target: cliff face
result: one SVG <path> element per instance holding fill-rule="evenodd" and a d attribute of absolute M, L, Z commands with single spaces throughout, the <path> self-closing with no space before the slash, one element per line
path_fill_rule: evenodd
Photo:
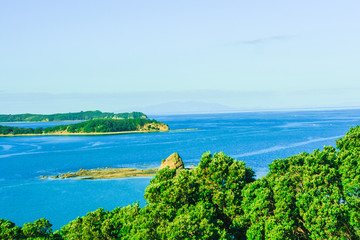
<path fill-rule="evenodd" d="M 169 167 L 171 169 L 182 169 L 184 168 L 184 164 L 181 158 L 178 153 L 172 153 L 167 159 L 163 160 L 162 159 L 162 163 L 159 169 L 166 168 L 164 167 Z"/>

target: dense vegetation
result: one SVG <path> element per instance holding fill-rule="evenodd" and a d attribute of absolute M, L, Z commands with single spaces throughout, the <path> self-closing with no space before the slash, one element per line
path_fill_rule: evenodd
<path fill-rule="evenodd" d="M 90 120 L 74 124 L 63 125 L 53 126 L 55 127 L 39 128 L 34 129 L 32 128 L 24 128 L 5 126 L 0 126 L 0 134 L 5 135 L 31 134 L 56 133 L 60 132 L 71 133 L 102 133 L 113 132 L 130 131 L 134 131 L 138 130 L 143 127 L 147 124 L 154 124 L 145 130 L 160 130 L 155 126 L 161 123 L 155 120 L 143 119 L 135 118 L 137 119 L 100 119 Z"/>
<path fill-rule="evenodd" d="M 337 140 L 337 149 L 329 147 L 309 153 L 303 153 L 283 159 L 276 159 L 270 166 L 270 170 L 266 177 L 255 180 L 253 171 L 241 161 L 234 160 L 222 153 L 211 154 L 205 153 L 197 167 L 192 170 L 183 169 L 177 172 L 167 168 L 160 170 L 152 180 L 145 193 L 147 204 L 143 209 L 137 204 L 108 211 L 99 209 L 69 223 L 52 234 L 51 225 L 45 218 L 32 223 L 27 223 L 21 228 L 6 220 L 0 220 L 0 236 L 7 238 L 49 237 L 47 239 L 360 239 L 360 126 L 351 129 L 342 139 Z"/>
<path fill-rule="evenodd" d="M 56 121 L 79 120 L 88 120 L 104 118 L 115 119 L 121 119 L 144 118 L 148 118 L 145 114 L 140 112 L 124 113 L 118 113 L 118 114 L 106 112 L 96 111 L 84 111 L 86 112 L 80 111 L 82 112 L 68 113 L 60 113 L 47 115 L 39 114 L 20 114 L 10 115 L 12 114 L 6 115 L 0 115 L 0 122 L 27 122 Z"/>
<path fill-rule="evenodd" d="M 43 130 L 43 128 L 35 128 L 37 129 L 29 128 L 24 128 L 16 127 L 4 126 L 0 125 L 0 135 L 8 135 L 8 134 L 12 135 L 25 134 L 42 134 Z"/>

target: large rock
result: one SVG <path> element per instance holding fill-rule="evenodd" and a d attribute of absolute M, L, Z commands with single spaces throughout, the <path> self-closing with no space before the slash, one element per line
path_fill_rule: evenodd
<path fill-rule="evenodd" d="M 176 169 L 176 170 L 180 169 L 184 169 L 184 164 L 181 158 L 178 153 L 172 153 L 167 159 L 163 160 L 162 159 L 162 163 L 159 169 L 166 168 L 164 167 L 169 167 L 171 169 Z"/>

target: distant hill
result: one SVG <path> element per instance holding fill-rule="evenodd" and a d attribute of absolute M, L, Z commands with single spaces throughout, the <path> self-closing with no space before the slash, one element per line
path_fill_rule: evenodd
<path fill-rule="evenodd" d="M 200 113 L 198 114 L 205 113 L 223 113 L 237 111 L 237 109 L 227 106 L 215 103 L 210 103 L 194 101 L 187 101 L 183 102 L 168 102 L 155 105 L 148 106 L 136 108 L 140 111 L 155 115 L 168 114 L 195 114 Z"/>
<path fill-rule="evenodd" d="M 40 114 L 28 114 L 30 113 L 22 114 L 18 114 L 0 115 L 0 122 L 49 122 L 54 121 L 83 120 L 104 119 L 102 118 L 109 119 L 137 119 L 135 118 L 147 119 L 147 117 L 144 113 L 140 112 L 122 113 L 117 114 L 108 112 L 102 112 L 97 110 L 95 111 L 85 111 L 70 113 L 59 113 L 46 115 Z"/>

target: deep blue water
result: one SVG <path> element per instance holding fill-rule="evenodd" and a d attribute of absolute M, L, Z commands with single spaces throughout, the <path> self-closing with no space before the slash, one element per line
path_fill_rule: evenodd
<path fill-rule="evenodd" d="M 19 225 L 44 217 L 50 220 L 56 229 L 74 219 L 100 207 L 109 210 L 139 201 L 142 206 L 146 203 L 142 195 L 151 178 L 141 178 L 81 181 L 77 180 L 41 180 L 39 175 L 53 175 L 70 171 L 76 171 L 81 168 L 114 167 L 149 168 L 158 167 L 162 160 L 174 152 L 178 152 L 188 166 L 198 164 L 203 153 L 209 151 L 213 153 L 221 151 L 239 160 L 243 160 L 249 166 L 254 169 L 258 178 L 267 174 L 269 163 L 278 158 L 282 158 L 303 152 L 310 152 L 325 145 L 335 146 L 335 141 L 346 133 L 350 127 L 360 124 L 360 110 L 338 110 L 330 111 L 274 112 L 159 116 L 152 117 L 167 124 L 173 129 L 197 128 L 199 130 L 100 136 L 52 136 L 30 137 L 0 137 L 0 218 L 5 218 Z M 6 125 L 26 127 L 52 126 L 60 123 L 12 123 Z"/>

